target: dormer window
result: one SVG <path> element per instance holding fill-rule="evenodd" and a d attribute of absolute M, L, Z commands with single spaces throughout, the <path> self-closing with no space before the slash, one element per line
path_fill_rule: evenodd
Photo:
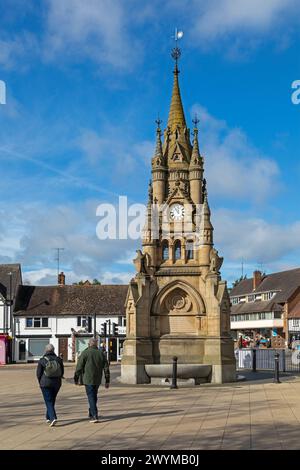
<path fill-rule="evenodd" d="M 271 300 L 274 296 L 277 293 L 273 292 L 268 292 L 263 294 L 263 299 L 266 301 Z"/>

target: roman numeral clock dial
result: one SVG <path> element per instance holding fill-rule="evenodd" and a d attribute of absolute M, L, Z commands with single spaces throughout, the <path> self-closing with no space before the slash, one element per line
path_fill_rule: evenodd
<path fill-rule="evenodd" d="M 173 221 L 179 221 L 183 220 L 184 216 L 184 207 L 182 204 L 176 203 L 177 204 L 173 204 L 170 208 L 170 219 Z"/>

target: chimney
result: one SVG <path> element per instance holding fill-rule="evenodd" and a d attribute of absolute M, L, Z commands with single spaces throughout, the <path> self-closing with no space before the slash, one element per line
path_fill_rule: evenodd
<path fill-rule="evenodd" d="M 262 275 L 261 271 L 257 270 L 253 272 L 253 290 L 254 290 L 258 287 L 262 280 Z"/>
<path fill-rule="evenodd" d="M 63 286 L 65 285 L 65 276 L 64 272 L 62 272 L 58 274 L 58 285 Z"/>

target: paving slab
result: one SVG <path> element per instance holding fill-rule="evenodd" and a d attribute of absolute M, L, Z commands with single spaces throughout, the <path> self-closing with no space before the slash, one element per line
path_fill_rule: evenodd
<path fill-rule="evenodd" d="M 287 376 L 282 384 L 274 384 L 266 379 L 219 386 L 203 386 L 172 390 L 156 386 L 125 386 L 116 380 L 121 368 L 117 365 L 111 367 L 113 382 L 109 390 L 101 388 L 99 393 L 100 423 L 94 424 L 88 422 L 87 415 L 88 406 L 84 388 L 73 385 L 74 364 L 67 364 L 65 370 L 65 379 L 58 396 L 57 403 L 58 424 L 52 429 L 45 422 L 45 406 L 35 376 L 35 364 L 0 366 L 0 449 L 14 450 L 37 449 L 84 449 L 108 450 L 137 449 L 150 450 L 253 449 L 300 449 L 300 379 L 294 376 L 290 381 Z"/>

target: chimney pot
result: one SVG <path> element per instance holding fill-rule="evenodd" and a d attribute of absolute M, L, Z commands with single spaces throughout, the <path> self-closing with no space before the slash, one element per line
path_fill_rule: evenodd
<path fill-rule="evenodd" d="M 65 276 L 64 272 L 62 272 L 58 274 L 58 283 L 60 286 L 64 286 L 65 284 Z"/>
<path fill-rule="evenodd" d="M 254 290 L 258 287 L 262 280 L 262 275 L 261 271 L 257 270 L 253 272 L 253 290 Z"/>

